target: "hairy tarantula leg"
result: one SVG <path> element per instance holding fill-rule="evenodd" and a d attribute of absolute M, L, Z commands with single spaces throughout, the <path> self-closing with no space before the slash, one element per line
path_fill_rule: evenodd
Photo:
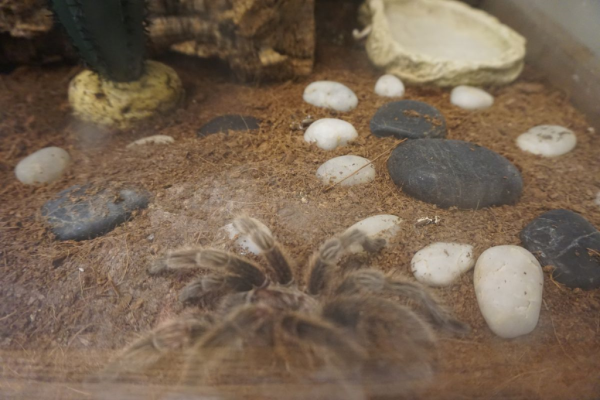
<path fill-rule="evenodd" d="M 369 394 L 368 398 L 403 399 L 414 398 L 411 391 L 421 383 L 426 383 L 432 378 L 439 354 L 434 333 L 429 323 L 409 308 L 380 296 L 369 294 L 340 296 L 329 299 L 323 304 L 322 317 L 339 327 L 344 329 L 368 351 L 368 360 L 362 364 L 361 381 Z"/>
<path fill-rule="evenodd" d="M 287 256 L 284 249 L 262 225 L 260 222 L 252 218 L 240 218 L 233 221 L 234 226 L 241 233 L 249 237 L 256 245 L 262 251 L 262 255 L 266 258 L 275 276 L 276 282 L 286 285 L 292 282 L 294 278 L 292 273 L 291 262 Z"/>
<path fill-rule="evenodd" d="M 345 233 L 337 237 L 334 237 L 325 242 L 317 252 L 313 256 L 310 262 L 308 285 L 308 293 L 315 295 L 320 293 L 327 283 L 329 271 L 347 251 L 349 247 L 355 244 L 360 244 L 367 252 L 376 252 L 385 246 L 385 239 L 373 239 L 369 237 L 360 230 L 353 230 Z"/>
<path fill-rule="evenodd" d="M 143 370 L 153 366 L 169 353 L 183 349 L 190 346 L 196 339 L 204 334 L 210 327 L 213 321 L 208 317 L 198 317 L 194 316 L 177 319 L 170 321 L 155 329 L 129 346 L 121 355 L 102 372 L 103 377 L 115 377 L 126 372 L 131 372 Z"/>
<path fill-rule="evenodd" d="M 380 348 L 391 350 L 403 347 L 408 343 L 413 342 L 423 348 L 434 349 L 435 345 L 435 337 L 430 326 L 415 314 L 412 310 L 405 306 L 397 304 L 385 298 L 373 296 L 356 295 L 352 296 L 340 296 L 327 301 L 323 306 L 321 314 L 328 321 L 333 323 L 337 326 L 345 328 L 355 332 L 360 332 L 359 337 L 363 340 L 367 339 L 371 346 L 376 345 Z"/>
<path fill-rule="evenodd" d="M 334 325 L 326 321 L 308 317 L 298 313 L 288 313 L 281 320 L 281 327 L 287 334 L 312 343 L 316 345 L 335 350 L 335 352 L 347 365 L 355 365 L 365 359 L 367 355 L 366 350 L 354 340 L 350 338 L 340 329 Z"/>
<path fill-rule="evenodd" d="M 213 249 L 193 249 L 189 250 L 182 250 L 171 252 L 148 269 L 149 274 L 157 274 L 164 271 L 171 271 L 196 268 L 203 268 L 236 276 L 246 281 L 250 285 L 260 287 L 265 283 L 266 277 L 259 267 L 249 260 L 221 250 Z"/>
<path fill-rule="evenodd" d="M 193 356 L 189 357 L 185 379 L 188 383 L 193 384 L 197 383 L 197 380 L 205 371 L 207 361 L 216 361 L 233 348 L 237 348 L 236 341 L 252 336 L 272 317 L 273 311 L 267 307 L 254 305 L 245 305 L 226 317 L 226 319 L 213 326 L 213 328 L 207 331 L 194 348 L 191 353 Z"/>
<path fill-rule="evenodd" d="M 210 298 L 212 294 L 214 298 L 228 292 L 247 292 L 252 290 L 255 286 L 249 281 L 243 277 L 236 275 L 216 275 L 210 274 L 194 280 L 183 288 L 180 293 L 179 299 L 182 303 Z"/>
<path fill-rule="evenodd" d="M 358 293 L 362 290 L 378 293 L 383 293 L 408 297 L 421 305 L 430 316 L 436 325 L 446 330 L 458 333 L 465 333 L 469 331 L 468 325 L 456 319 L 446 311 L 430 293 L 420 284 L 403 280 L 389 278 L 379 271 L 371 269 L 366 269 L 354 272 L 348 275 L 342 282 L 335 292 L 339 294 L 349 295 Z"/>
<path fill-rule="evenodd" d="M 267 307 L 258 305 L 247 305 L 241 307 L 214 329 L 206 334 L 199 346 L 199 347 L 204 348 L 226 346 L 230 344 L 236 338 L 252 334 L 263 325 L 265 321 L 272 317 L 273 310 Z"/>

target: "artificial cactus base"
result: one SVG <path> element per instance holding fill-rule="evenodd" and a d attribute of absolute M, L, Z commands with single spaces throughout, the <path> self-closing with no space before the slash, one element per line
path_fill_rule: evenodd
<path fill-rule="evenodd" d="M 80 73 L 71 80 L 69 88 L 69 101 L 75 116 L 81 120 L 100 125 L 123 129 L 131 126 L 137 121 L 174 110 L 182 101 L 185 93 L 182 84 L 176 72 L 171 68 L 161 63 L 154 61 L 145 61 L 145 72 L 139 80 L 130 82 L 114 82 L 106 80 L 93 71 L 87 70 Z"/>

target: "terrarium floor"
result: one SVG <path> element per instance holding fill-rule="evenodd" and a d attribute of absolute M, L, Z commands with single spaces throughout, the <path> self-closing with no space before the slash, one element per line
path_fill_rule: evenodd
<path fill-rule="evenodd" d="M 323 45 L 318 52 L 316 70 L 309 79 L 275 84 L 239 84 L 231 81 L 227 71 L 212 63 L 176 57 L 165 60 L 179 72 L 189 95 L 183 108 L 172 114 L 143 124 L 135 129 L 105 137 L 76 131 L 70 123 L 66 92 L 69 79 L 79 70 L 68 67 L 24 67 L 0 78 L 0 392 L 11 398 L 77 399 L 90 397 L 78 380 L 96 370 L 102 361 L 143 332 L 182 311 L 176 294 L 191 276 L 149 277 L 145 269 L 154 258 L 170 249 L 193 245 L 230 245 L 219 229 L 237 215 L 246 214 L 264 221 L 295 257 L 300 271 L 313 250 L 328 237 L 373 214 L 395 214 L 405 221 L 397 241 L 373 259 L 373 264 L 384 270 L 410 276 L 410 259 L 417 250 L 437 240 L 474 244 L 477 255 L 490 246 L 520 243 L 518 233 L 532 218 L 550 209 L 567 208 L 578 212 L 600 227 L 600 207 L 593 203 L 600 186 L 599 138 L 569 102 L 569 95 L 546 84 L 529 68 L 519 81 L 507 87 L 491 89 L 497 100 L 492 109 L 479 112 L 462 111 L 450 105 L 448 90 L 408 87 L 405 98 L 425 101 L 439 108 L 447 118 L 449 138 L 471 141 L 503 154 L 521 170 L 526 188 L 518 205 L 473 211 L 443 210 L 408 197 L 391 182 L 384 163 L 398 141 L 373 137 L 368 130 L 369 119 L 378 107 L 389 101 L 372 93 L 377 74 L 362 50 Z M 478 310 L 471 271 L 450 288 L 435 290 L 459 318 L 473 326 L 471 335 L 461 338 L 440 335 L 441 363 L 438 378 L 423 399 L 597 399 L 600 392 L 600 291 L 579 291 L 562 287 L 545 274 L 543 304 L 539 325 L 532 334 L 510 341 L 493 336 Z M 42 204 L 64 188 L 84 182 L 102 186 L 138 185 L 153 193 L 151 206 L 105 236 L 82 242 L 57 242 L 39 214 Z M 25 156 L 45 146 L 59 146 L 70 152 L 74 162 L 62 180 L 43 187 L 24 186 L 14 178 L 14 166 Z M 349 188 L 337 187 L 326 192 L 314 176 L 318 166 L 329 158 L 350 153 L 375 160 L 378 176 L 371 184 Z M 559 124 L 576 131 L 579 143 L 573 152 L 556 159 L 545 159 L 521 152 L 515 145 L 516 136 L 539 124 Z M 355 124 L 361 138 L 354 144 L 328 153 L 303 142 L 302 131 L 289 128 L 309 115 L 317 118 L 336 116 Z M 338 80 L 353 89 L 359 97 L 359 108 L 344 115 L 313 107 L 302 101 L 303 88 L 312 80 Z M 196 130 L 211 118 L 233 112 L 262 118 L 261 131 L 196 138 Z M 126 145 L 135 139 L 156 134 L 172 135 L 175 144 L 127 149 Z M 442 224 L 416 228 L 418 218 L 439 216 Z"/>

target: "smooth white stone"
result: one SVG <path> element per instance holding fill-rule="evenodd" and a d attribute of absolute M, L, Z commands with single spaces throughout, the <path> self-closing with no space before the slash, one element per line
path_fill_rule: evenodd
<path fill-rule="evenodd" d="M 385 239 L 388 243 L 399 233 L 402 220 L 398 217 L 394 215 L 377 215 L 369 217 L 356 223 L 345 231 L 348 232 L 356 229 L 360 230 L 369 237 L 374 239 L 379 238 Z M 349 249 L 350 252 L 357 253 L 361 252 L 365 249 L 359 244 L 354 244 Z"/>
<path fill-rule="evenodd" d="M 467 110 L 477 110 L 489 108 L 494 104 L 494 97 L 482 89 L 470 86 L 457 86 L 452 90 L 450 99 L 452 104 Z"/>
<path fill-rule="evenodd" d="M 371 182 L 375 177 L 375 168 L 368 159 L 353 155 L 347 155 L 334 158 L 327 161 L 319 167 L 316 174 L 319 179 L 326 185 L 334 184 L 344 179 L 344 181 L 339 184 L 342 186 L 351 186 Z M 351 176 L 347 179 L 344 178 Z"/>
<path fill-rule="evenodd" d="M 256 255 L 260 255 L 262 252 L 256 244 L 249 238 L 245 235 L 241 235 L 235 226 L 231 223 L 224 226 L 223 228 L 227 233 L 230 240 L 236 239 L 235 240 L 236 245 L 246 252 L 249 252 Z M 272 234 L 271 230 L 266 226 L 258 221 L 262 228 L 270 234 Z"/>
<path fill-rule="evenodd" d="M 561 126 L 551 125 L 541 125 L 533 128 L 519 136 L 516 141 L 517 145 L 521 150 L 546 157 L 553 157 L 562 155 L 567 153 L 575 148 L 577 140 L 575 134 L 570 130 Z"/>
<path fill-rule="evenodd" d="M 304 135 L 304 140 L 309 143 L 315 143 L 320 148 L 324 150 L 333 150 L 338 147 L 343 146 L 359 137 L 358 134 L 352 124 L 342 120 L 330 118 L 324 118 L 312 123 L 306 131 Z"/>
<path fill-rule="evenodd" d="M 387 74 L 380 77 L 376 83 L 374 90 L 377 95 L 387 97 L 402 97 L 405 92 L 405 87 L 402 81 L 396 76 Z"/>
<path fill-rule="evenodd" d="M 139 139 L 127 145 L 127 149 L 138 145 L 155 144 L 169 144 L 174 142 L 174 140 L 171 136 L 165 135 L 155 135 Z"/>
<path fill-rule="evenodd" d="M 491 247 L 480 255 L 476 264 L 474 274 L 474 286 L 479 306 L 485 320 L 492 331 L 497 335 L 504 338 L 512 338 L 527 334 L 534 330 L 538 321 L 542 301 L 543 283 L 543 273 L 540 264 L 531 253 L 522 247 L 511 245 Z"/>
<path fill-rule="evenodd" d="M 333 109 L 333 110 L 345 112 L 353 110 L 358 105 L 358 100 L 354 92 L 346 86 L 340 83 L 331 81 L 319 81 L 309 84 L 306 88 L 303 95 L 304 101 L 315 106 L 320 107 Z"/>
<path fill-rule="evenodd" d="M 465 244 L 437 242 L 423 248 L 416 253 L 411 262 L 411 268 L 414 275 L 417 280 L 422 283 L 431 286 L 440 287 L 447 286 L 454 282 L 459 276 L 473 267 L 475 263 L 475 259 L 473 253 L 473 246 Z"/>
<path fill-rule="evenodd" d="M 68 166 L 71 160 L 70 155 L 63 149 L 56 147 L 46 147 L 31 154 L 17 164 L 15 171 L 16 176 L 18 180 L 25 184 L 31 185 L 35 184 L 52 182 L 60 178 Z"/>

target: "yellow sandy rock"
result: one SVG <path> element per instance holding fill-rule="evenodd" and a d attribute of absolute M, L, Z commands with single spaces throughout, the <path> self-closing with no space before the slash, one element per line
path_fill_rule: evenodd
<path fill-rule="evenodd" d="M 167 112 L 177 107 L 181 102 L 184 96 L 184 91 L 180 80 L 177 74 L 172 68 L 155 61 L 147 61 L 145 73 L 139 80 L 131 82 L 114 82 L 102 79 L 99 75 L 89 70 L 85 70 L 72 79 L 69 89 L 69 100 L 75 116 L 84 121 L 92 122 L 97 124 L 119 128 L 127 128 L 137 121 L 158 114 Z"/>

